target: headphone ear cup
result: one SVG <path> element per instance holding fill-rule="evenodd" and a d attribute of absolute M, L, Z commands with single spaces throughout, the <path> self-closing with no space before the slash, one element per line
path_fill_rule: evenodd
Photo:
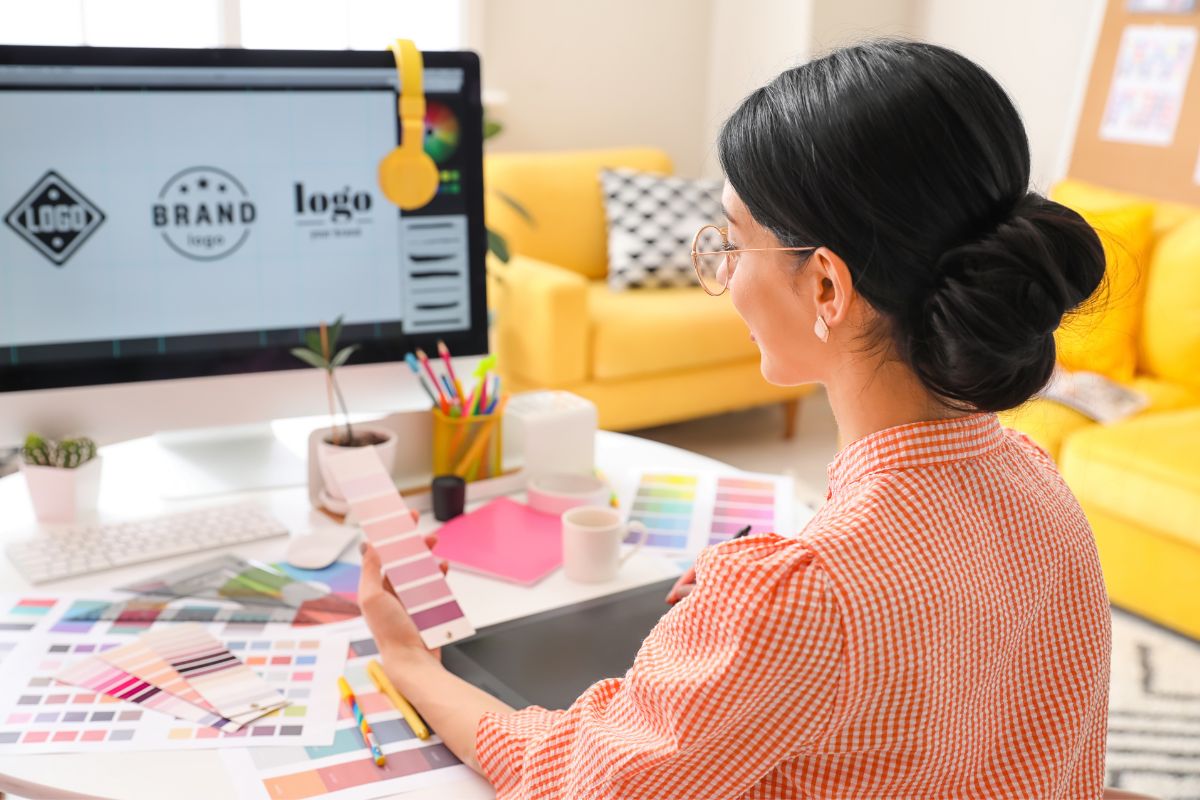
<path fill-rule="evenodd" d="M 422 148 L 413 153 L 410 148 L 398 147 L 389 152 L 380 162 L 378 168 L 378 183 L 385 197 L 402 210 L 411 211 L 427 205 L 436 195 L 439 184 L 439 171 L 433 159 Z"/>

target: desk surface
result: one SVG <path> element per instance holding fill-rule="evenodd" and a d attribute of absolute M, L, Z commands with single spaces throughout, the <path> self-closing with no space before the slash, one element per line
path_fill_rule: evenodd
<path fill-rule="evenodd" d="M 74 754 L 0 757 L 0 772 L 57 786 L 127 800 L 160 800 L 163 786 L 173 786 L 172 798 L 227 798 L 237 796 L 216 750 L 95 754 Z M 310 507 L 304 487 L 240 493 L 170 502 L 161 500 L 148 490 L 147 464 L 155 444 L 147 437 L 104 448 L 103 480 L 99 516 L 106 521 L 244 500 L 263 504 L 296 535 L 333 523 Z M 629 560 L 615 581 L 590 585 L 569 582 L 560 570 L 530 588 L 452 570 L 448 579 L 466 613 L 478 628 L 658 581 L 676 574 L 676 567 L 658 557 L 639 553 Z M 730 468 L 726 464 L 685 450 L 621 434 L 604 432 L 597 433 L 596 464 L 618 483 L 623 475 L 645 466 L 685 470 Z M 55 593 L 95 591 L 121 585 L 192 562 L 196 553 L 42 585 L 39 590 Z M 0 545 L 32 533 L 34 520 L 21 475 L 0 478 Z M 240 555 L 267 561 L 281 561 L 286 544 L 281 538 L 234 547 Z M 7 592 L 21 592 L 31 588 L 6 558 L 0 558 L 0 586 Z M 455 787 L 455 798 L 489 798 L 494 795 L 485 780 Z M 405 794 L 405 798 L 445 797 L 446 786 L 439 790 Z M 421 528 L 433 531 L 438 524 L 427 514 Z M 358 558 L 353 547 L 342 558 Z M 180 775 L 188 775 L 186 783 L 179 783 Z"/>

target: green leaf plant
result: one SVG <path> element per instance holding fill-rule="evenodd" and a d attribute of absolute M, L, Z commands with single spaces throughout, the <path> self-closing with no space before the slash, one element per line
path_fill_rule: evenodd
<path fill-rule="evenodd" d="M 292 355 L 307 364 L 325 372 L 327 393 L 331 422 L 331 436 L 330 443 L 336 446 L 354 446 L 354 435 L 347 406 L 336 379 L 336 369 L 346 363 L 360 345 L 355 344 L 339 349 L 338 344 L 343 325 L 343 316 L 339 316 L 331 327 L 321 322 L 318 329 L 304 332 L 305 347 L 291 348 Z M 335 398 L 344 418 L 344 440 L 336 422 Z"/>

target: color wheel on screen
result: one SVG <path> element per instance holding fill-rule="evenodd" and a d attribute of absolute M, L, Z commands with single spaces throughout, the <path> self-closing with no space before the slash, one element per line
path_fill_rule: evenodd
<path fill-rule="evenodd" d="M 458 118 L 448 106 L 435 101 L 428 101 L 426 110 L 424 148 L 426 152 L 439 165 L 445 164 L 456 152 L 460 138 Z"/>

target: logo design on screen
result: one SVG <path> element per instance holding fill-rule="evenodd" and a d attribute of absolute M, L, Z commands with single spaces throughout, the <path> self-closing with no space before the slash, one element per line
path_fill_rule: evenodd
<path fill-rule="evenodd" d="M 170 178 L 159 193 L 157 202 L 152 205 L 152 218 L 154 227 L 173 250 L 190 259 L 202 261 L 213 261 L 229 256 L 244 244 L 256 219 L 256 208 L 244 186 L 230 173 L 214 167 L 200 166 L 183 170 Z"/>
<path fill-rule="evenodd" d="M 294 210 L 297 225 L 310 228 L 310 238 L 317 239 L 336 237 L 354 237 L 362 235 L 361 226 L 371 222 L 370 214 L 373 204 L 371 193 L 352 189 L 349 185 L 337 191 L 327 192 L 313 190 L 297 180 L 294 184 Z"/>
<path fill-rule="evenodd" d="M 51 169 L 18 202 L 6 217 L 6 223 L 40 253 L 60 268 L 95 231 L 105 219 L 104 214 L 77 189 Z"/>

